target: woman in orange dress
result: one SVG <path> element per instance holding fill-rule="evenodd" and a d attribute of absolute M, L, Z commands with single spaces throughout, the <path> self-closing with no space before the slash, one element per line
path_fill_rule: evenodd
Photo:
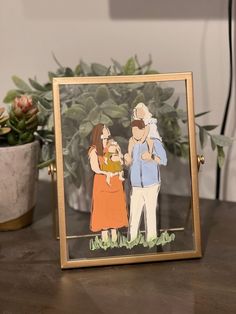
<path fill-rule="evenodd" d="M 93 183 L 92 206 L 91 212 L 90 227 L 91 231 L 96 232 L 101 231 L 102 240 L 107 242 L 109 235 L 108 230 L 111 229 L 111 237 L 112 241 L 117 241 L 117 229 L 119 228 L 128 226 L 128 218 L 125 194 L 123 186 L 123 182 L 119 179 L 119 175 L 112 176 L 109 185 L 106 181 L 107 172 L 101 170 L 102 165 L 104 162 L 104 155 L 106 152 L 110 131 L 104 124 L 98 124 L 93 128 L 91 145 L 88 153 L 91 167 L 95 174 Z"/>

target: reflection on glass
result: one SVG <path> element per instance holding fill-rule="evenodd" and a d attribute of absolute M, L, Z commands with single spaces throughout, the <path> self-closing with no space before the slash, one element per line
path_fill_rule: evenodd
<path fill-rule="evenodd" d="M 193 249 L 193 241 L 192 212 L 190 200 L 191 194 L 191 184 L 188 159 L 189 153 L 189 144 L 188 140 L 185 83 L 176 81 L 171 83 L 172 87 L 169 87 L 168 82 L 162 83 L 155 82 L 122 84 L 94 84 L 64 85 L 60 87 L 64 173 L 66 208 L 66 219 L 69 250 L 70 259 L 88 258 L 174 251 L 185 251 Z M 183 186 L 183 194 L 189 197 L 178 196 L 176 184 Z M 180 176 L 179 168 L 184 169 L 185 175 Z"/>

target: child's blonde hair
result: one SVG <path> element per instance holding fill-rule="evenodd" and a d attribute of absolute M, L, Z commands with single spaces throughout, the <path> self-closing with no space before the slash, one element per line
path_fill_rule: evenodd
<path fill-rule="evenodd" d="M 144 103 L 141 102 L 137 104 L 133 110 L 133 119 L 135 120 L 139 120 L 139 118 L 137 116 L 137 109 L 141 108 L 143 109 L 145 113 L 145 117 L 143 118 L 148 119 L 149 119 L 153 116 L 152 115 L 148 108 Z"/>

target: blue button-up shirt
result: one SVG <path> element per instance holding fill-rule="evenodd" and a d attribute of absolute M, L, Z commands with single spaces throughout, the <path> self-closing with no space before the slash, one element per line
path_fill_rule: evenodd
<path fill-rule="evenodd" d="M 165 150 L 162 143 L 158 139 L 154 140 L 153 154 L 160 158 L 160 164 L 153 160 L 142 160 L 141 156 L 143 153 L 148 151 L 148 146 L 146 142 L 142 143 L 136 143 L 133 148 L 132 159 L 132 163 L 130 167 L 130 175 L 131 185 L 134 187 L 147 187 L 156 184 L 160 184 L 161 180 L 160 175 L 160 165 L 167 165 L 167 158 Z"/>

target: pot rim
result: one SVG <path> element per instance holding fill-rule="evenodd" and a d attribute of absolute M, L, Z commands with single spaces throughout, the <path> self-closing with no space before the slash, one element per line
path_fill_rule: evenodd
<path fill-rule="evenodd" d="M 9 146 L 0 146 L 0 150 L 8 151 L 12 151 L 21 149 L 25 149 L 29 148 L 33 146 L 38 146 L 39 144 L 39 140 L 34 140 L 34 141 L 29 143 L 17 145 Z"/>

